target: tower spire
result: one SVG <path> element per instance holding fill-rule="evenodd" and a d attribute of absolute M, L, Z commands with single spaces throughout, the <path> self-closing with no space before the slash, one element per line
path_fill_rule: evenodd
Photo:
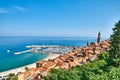
<path fill-rule="evenodd" d="M 97 41 L 97 43 L 100 43 L 101 39 L 101 35 L 99 30 Z"/>
<path fill-rule="evenodd" d="M 87 40 L 87 46 L 89 46 L 89 42 Z"/>

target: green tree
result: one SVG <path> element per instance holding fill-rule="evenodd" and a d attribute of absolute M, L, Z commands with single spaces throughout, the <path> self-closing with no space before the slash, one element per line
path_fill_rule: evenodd
<path fill-rule="evenodd" d="M 117 21 L 119 22 L 115 24 L 115 28 L 113 28 L 113 33 L 110 38 L 110 42 L 111 40 L 110 45 L 111 45 L 110 48 L 110 52 L 109 50 L 110 54 L 110 61 L 109 59 L 110 64 L 114 64 L 112 65 L 117 66 L 119 65 L 120 67 L 120 21 Z"/>
<path fill-rule="evenodd" d="M 25 70 L 28 71 L 30 69 L 27 67 L 25 67 Z"/>
<path fill-rule="evenodd" d="M 103 53 L 98 56 L 99 60 L 103 60 L 107 61 L 109 58 L 109 53 L 107 52 L 105 52 Z"/>
<path fill-rule="evenodd" d="M 10 73 L 8 78 L 5 80 L 18 80 L 17 76 L 13 73 Z"/>
<path fill-rule="evenodd" d="M 109 80 L 120 80 L 120 67 L 116 68 L 117 67 L 111 67 L 108 72 L 108 76 Z"/>

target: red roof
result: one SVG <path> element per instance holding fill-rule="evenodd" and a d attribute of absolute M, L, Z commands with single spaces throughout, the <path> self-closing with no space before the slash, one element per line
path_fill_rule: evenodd
<path fill-rule="evenodd" d="M 43 67 L 48 68 L 53 66 L 57 64 L 56 63 L 51 61 L 47 62 Z"/>
<path fill-rule="evenodd" d="M 41 60 L 36 63 L 42 64 L 46 62 L 46 60 Z"/>

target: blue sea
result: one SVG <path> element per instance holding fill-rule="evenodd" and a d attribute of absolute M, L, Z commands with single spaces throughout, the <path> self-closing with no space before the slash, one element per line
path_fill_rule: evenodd
<path fill-rule="evenodd" d="M 43 53 L 39 54 L 31 53 L 29 52 L 17 55 L 13 54 L 16 52 L 24 51 L 25 50 L 29 50 L 26 47 L 26 46 L 31 45 L 54 45 L 69 46 L 86 46 L 87 41 L 90 42 L 96 42 L 97 37 L 0 37 L 0 72 L 16 68 L 30 64 L 42 59 L 43 59 L 49 55 L 45 54 L 41 54 Z M 102 40 L 108 39 L 106 38 L 102 38 Z M 7 52 L 7 50 L 10 50 L 10 52 Z"/>

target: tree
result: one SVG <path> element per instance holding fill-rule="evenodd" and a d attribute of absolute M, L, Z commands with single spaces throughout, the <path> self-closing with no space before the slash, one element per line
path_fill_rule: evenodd
<path fill-rule="evenodd" d="M 27 67 L 25 67 L 25 70 L 28 71 L 30 69 Z"/>
<path fill-rule="evenodd" d="M 99 55 L 98 56 L 99 60 L 103 60 L 107 61 L 109 58 L 109 53 L 107 52 L 105 52 Z"/>
<path fill-rule="evenodd" d="M 17 76 L 13 73 L 10 73 L 7 79 L 5 80 L 18 80 Z"/>
<path fill-rule="evenodd" d="M 111 67 L 108 72 L 108 76 L 109 80 L 120 80 L 120 67 L 116 68 L 117 67 Z"/>
<path fill-rule="evenodd" d="M 113 64 L 115 66 L 120 66 L 119 64 L 120 62 L 120 21 L 117 21 L 119 22 L 115 24 L 115 28 L 113 28 L 113 33 L 110 38 L 110 43 L 111 47 L 110 45 L 110 52 L 109 50 L 110 54 L 110 61 L 109 59 L 110 64 Z"/>

